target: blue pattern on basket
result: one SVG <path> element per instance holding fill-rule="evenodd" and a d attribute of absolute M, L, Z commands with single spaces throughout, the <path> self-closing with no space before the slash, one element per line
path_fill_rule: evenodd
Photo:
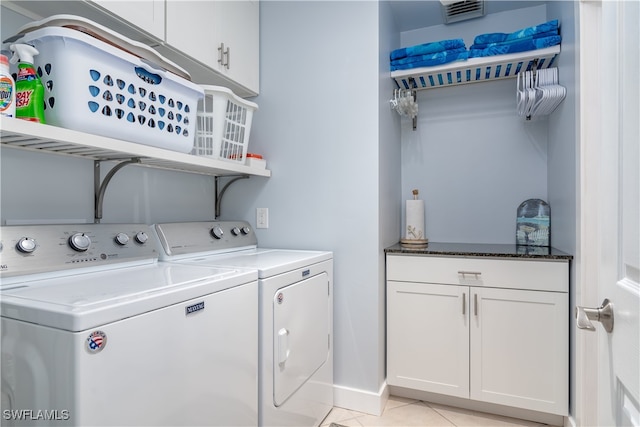
<path fill-rule="evenodd" d="M 157 125 L 160 130 L 164 130 L 166 122 L 160 121 L 156 122 L 153 118 L 157 111 L 160 117 L 164 117 L 166 110 L 162 107 L 157 107 L 153 104 L 157 99 L 162 105 L 167 100 L 166 96 L 153 92 L 142 86 L 137 87 L 132 83 L 128 83 L 120 78 L 115 78 L 108 74 L 103 77 L 101 72 L 90 68 L 89 73 L 90 77 L 97 85 L 88 85 L 88 91 L 92 98 L 101 99 L 106 103 L 102 107 L 99 103 L 92 100 L 86 104 L 92 113 L 99 113 L 105 116 L 114 116 L 118 119 L 125 118 L 128 123 L 138 123 L 153 128 Z M 177 107 L 177 111 L 168 110 L 167 118 L 176 123 L 167 125 L 167 131 L 186 137 L 190 134 L 186 128 L 189 123 L 188 117 L 184 114 L 177 112 L 183 110 L 187 115 L 190 111 L 189 106 L 182 101 L 169 98 L 167 105 L 172 109 Z M 163 77 L 147 71 L 140 67 L 136 67 L 136 74 L 145 84 L 156 85 L 161 83 Z M 119 90 L 134 96 L 142 98 L 136 101 L 133 97 L 129 97 L 125 105 L 125 96 L 121 93 L 112 94 L 111 90 Z M 130 111 L 126 112 L 121 108 L 114 108 L 118 105 L 126 106 Z M 141 112 L 136 115 L 133 110 Z M 99 88 L 100 83 L 105 86 Z M 146 111 L 147 115 L 141 114 Z"/>

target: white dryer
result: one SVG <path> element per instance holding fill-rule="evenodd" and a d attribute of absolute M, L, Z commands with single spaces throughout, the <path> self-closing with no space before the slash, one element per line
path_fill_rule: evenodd
<path fill-rule="evenodd" d="M 258 332 L 256 327 L 258 304 L 257 275 L 255 271 L 220 267 L 195 267 L 157 262 L 159 248 L 148 225 L 81 224 L 77 225 L 0 227 L 0 261 L 2 414 L 3 425 L 148 426 L 210 425 L 227 426 L 257 425 Z"/>
<path fill-rule="evenodd" d="M 333 259 L 332 252 L 258 248 L 256 236 L 248 223 L 240 221 L 220 221 L 158 224 L 154 227 L 165 252 L 159 259 L 190 265 L 256 269 L 258 274 L 259 296 L 259 367 L 259 426 L 318 426 L 333 407 Z"/>

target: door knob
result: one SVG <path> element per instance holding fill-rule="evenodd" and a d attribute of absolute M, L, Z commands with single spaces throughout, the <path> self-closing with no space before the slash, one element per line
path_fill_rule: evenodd
<path fill-rule="evenodd" d="M 609 300 L 605 298 L 602 304 L 599 308 L 589 308 L 578 306 L 576 306 L 575 313 L 578 328 L 594 331 L 595 329 L 591 321 L 599 321 L 608 333 L 612 332 L 614 323 L 613 306 Z"/>

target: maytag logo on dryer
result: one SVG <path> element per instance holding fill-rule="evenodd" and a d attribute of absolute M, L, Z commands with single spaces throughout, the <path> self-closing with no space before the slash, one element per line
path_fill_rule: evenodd
<path fill-rule="evenodd" d="M 7 264 L 0 264 L 0 271 L 7 271 L 9 268 Z"/>
<path fill-rule="evenodd" d="M 185 307 L 185 315 L 188 315 L 193 314 L 199 311 L 204 310 L 205 306 L 205 302 L 203 301 L 198 303 Z"/>

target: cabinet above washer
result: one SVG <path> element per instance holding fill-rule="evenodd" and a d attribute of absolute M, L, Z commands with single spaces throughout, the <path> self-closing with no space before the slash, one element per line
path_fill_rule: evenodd
<path fill-rule="evenodd" d="M 207 2 L 171 0 L 147 0 L 119 1 L 93 0 L 31 1 L 3 0 L 1 5 L 32 19 L 39 20 L 53 15 L 66 14 L 79 16 L 89 19 L 131 39 L 150 46 L 188 71 L 194 83 L 227 87 L 240 97 L 258 96 L 259 85 L 259 0 L 222 2 Z M 222 57 L 218 56 L 218 47 L 224 44 L 220 52 Z"/>

